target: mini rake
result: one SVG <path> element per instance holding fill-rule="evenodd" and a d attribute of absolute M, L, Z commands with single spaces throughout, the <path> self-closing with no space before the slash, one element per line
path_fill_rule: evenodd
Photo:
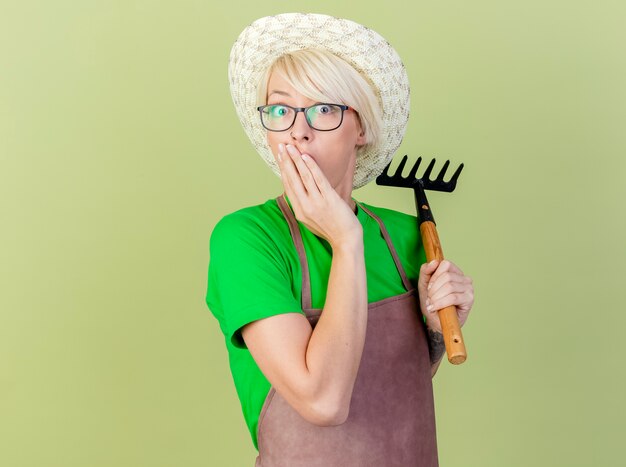
<path fill-rule="evenodd" d="M 420 156 L 407 176 L 403 178 L 402 173 L 408 158 L 405 154 L 394 175 L 388 175 L 391 161 L 385 168 L 382 174 L 376 178 L 377 185 L 412 188 L 414 192 L 419 228 L 426 253 L 427 263 L 435 259 L 441 262 L 444 258 L 434 219 L 426 197 L 425 190 L 451 192 L 455 189 L 457 180 L 465 164 L 460 165 L 449 181 L 443 182 L 444 175 L 451 161 L 447 160 L 436 179 L 431 180 L 430 176 L 436 160 L 433 157 L 421 179 L 415 176 L 422 159 Z M 461 364 L 466 360 L 467 355 L 455 307 L 452 305 L 438 311 L 443 332 L 444 340 L 449 362 L 453 364 Z"/>

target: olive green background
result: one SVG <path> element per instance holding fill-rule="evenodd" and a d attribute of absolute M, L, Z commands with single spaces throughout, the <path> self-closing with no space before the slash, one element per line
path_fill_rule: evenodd
<path fill-rule="evenodd" d="M 281 194 L 282 185 L 253 149 L 237 121 L 228 88 L 227 63 L 231 45 L 244 27 L 260 16 L 292 11 L 320 12 L 352 19 L 378 30 L 398 51 L 406 64 L 412 88 L 410 125 L 398 155 L 419 156 L 466 165 L 454 194 L 429 193 L 445 254 L 475 281 L 475 305 L 463 330 L 468 350 L 468 362 L 456 367 L 444 360 L 434 380 L 440 466 L 618 466 L 624 429 L 624 314 L 626 102 L 625 9 L 618 1 L 430 1 L 211 2 L 207 1 L 1 1 L 0 6 L 0 415 L 0 465 L 10 467 L 79 467 L 252 466 L 256 455 L 240 409 L 220 329 L 204 303 L 211 229 L 223 215 Z M 352 194 L 361 201 L 415 214 L 412 192 L 370 184 Z"/>

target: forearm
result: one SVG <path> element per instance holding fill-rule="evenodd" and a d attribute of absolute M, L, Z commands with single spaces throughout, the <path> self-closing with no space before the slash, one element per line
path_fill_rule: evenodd
<path fill-rule="evenodd" d="M 327 298 L 321 315 L 310 338 L 306 355 L 306 364 L 311 378 L 313 390 L 313 399 L 317 405 L 316 412 L 323 414 L 333 414 L 336 423 L 340 423 L 347 414 L 364 346 L 367 323 L 367 292 L 363 245 L 362 239 L 349 245 L 334 248 L 328 286 Z"/>
<path fill-rule="evenodd" d="M 439 330 L 435 330 L 427 326 L 427 332 L 430 363 L 431 363 L 431 378 L 434 376 L 442 360 L 442 358 L 445 352 L 445 346 L 444 339 L 442 334 Z"/>

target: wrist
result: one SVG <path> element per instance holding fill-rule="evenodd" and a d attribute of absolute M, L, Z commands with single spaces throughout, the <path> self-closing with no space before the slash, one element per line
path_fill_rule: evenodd
<path fill-rule="evenodd" d="M 363 237 L 355 236 L 350 238 L 344 239 L 340 241 L 334 242 L 330 244 L 333 251 L 333 253 L 345 253 L 354 254 L 363 252 L 364 250 Z"/>

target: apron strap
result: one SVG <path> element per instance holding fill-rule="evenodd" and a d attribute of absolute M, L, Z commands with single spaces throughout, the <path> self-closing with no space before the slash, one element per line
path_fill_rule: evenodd
<path fill-rule="evenodd" d="M 299 256 L 302 273 L 302 299 L 301 301 L 303 309 L 312 309 L 310 276 L 306 254 L 298 222 L 290 207 L 285 199 L 284 194 L 276 198 L 278 205 L 286 219 Z M 366 208 L 359 202 L 355 200 L 357 206 L 374 219 L 379 225 L 382 236 L 386 242 L 402 280 L 403 284 L 407 291 L 414 289 L 404 269 L 386 228 L 380 217 L 375 214 L 370 210 Z"/>
<path fill-rule="evenodd" d="M 283 195 L 276 198 L 276 199 L 280 208 L 288 223 L 291 234 L 297 250 L 300 261 L 302 276 L 302 295 L 301 304 L 303 309 L 311 309 L 312 305 L 310 279 L 308 264 L 301 234 L 298 222 Z"/>
<path fill-rule="evenodd" d="M 355 200 L 358 207 L 367 213 L 373 218 L 374 218 L 379 225 L 382 234 L 388 246 L 393 258 L 394 262 L 399 273 L 402 279 L 404 285 L 407 291 L 414 289 L 406 274 L 398 255 L 396 250 L 393 244 L 386 228 L 380 217 L 375 214 L 370 210 L 361 205 L 361 203 Z"/>

